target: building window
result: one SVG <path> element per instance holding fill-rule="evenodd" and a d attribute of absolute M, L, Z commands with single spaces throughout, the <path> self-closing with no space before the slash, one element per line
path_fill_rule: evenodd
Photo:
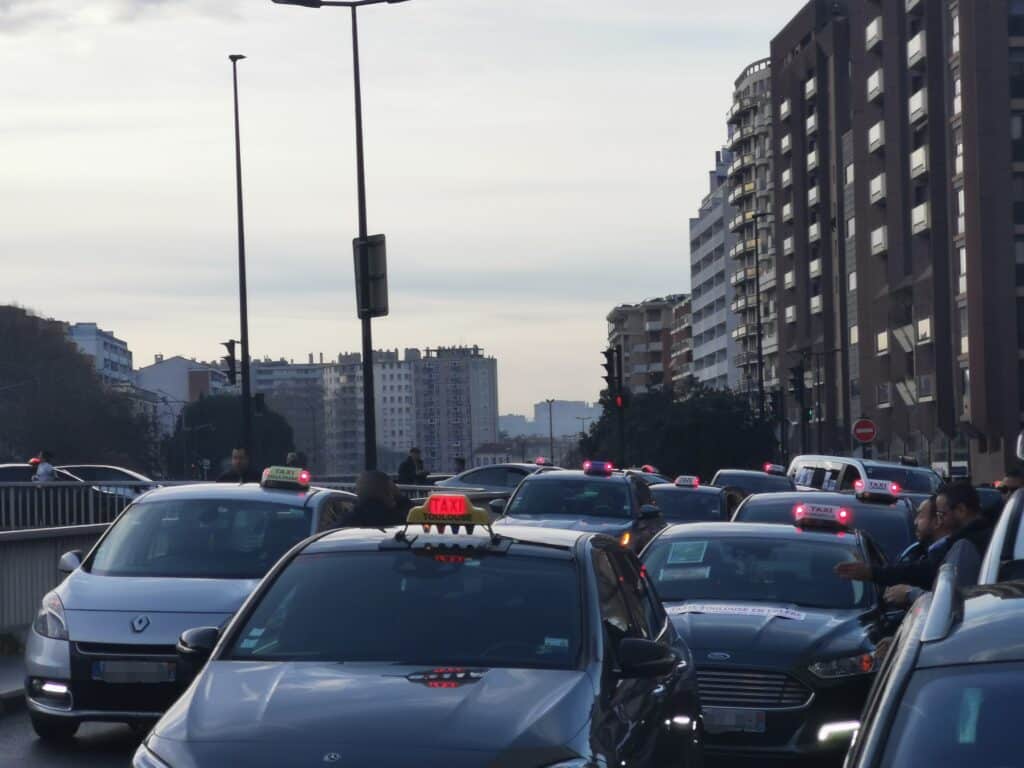
<path fill-rule="evenodd" d="M 1024 300 L 1018 299 L 1016 303 L 1017 313 L 1018 339 L 1024 338 Z"/>
<path fill-rule="evenodd" d="M 851 163 L 846 166 L 845 171 L 845 185 L 852 185 L 855 180 L 855 167 L 853 163 Z"/>
<path fill-rule="evenodd" d="M 930 342 L 932 339 L 932 326 L 931 317 L 919 319 L 917 325 L 917 339 L 919 344 Z"/>
<path fill-rule="evenodd" d="M 1024 162 L 1024 112 L 1016 111 L 1011 116 L 1012 159 L 1016 162 Z"/>
<path fill-rule="evenodd" d="M 876 339 L 876 352 L 880 355 L 886 354 L 888 352 L 889 344 L 888 331 L 887 330 L 878 333 Z"/>
<path fill-rule="evenodd" d="M 851 271 L 848 276 L 848 288 L 850 292 L 857 290 L 857 275 L 856 271 Z"/>
<path fill-rule="evenodd" d="M 854 238 L 856 233 L 856 221 L 855 217 L 850 217 L 846 223 L 846 235 L 848 239 Z"/>
<path fill-rule="evenodd" d="M 851 346 L 856 346 L 859 342 L 859 329 L 857 325 L 852 325 L 849 330 L 849 342 Z"/>
<path fill-rule="evenodd" d="M 891 404 L 890 386 L 890 382 L 884 382 L 877 385 L 877 402 L 878 406 L 887 406 Z"/>
<path fill-rule="evenodd" d="M 1024 98 L 1024 49 L 1018 48 L 1011 48 L 1009 55 L 1010 84 L 1011 98 Z"/>
<path fill-rule="evenodd" d="M 1020 225 L 1024 225 L 1024 174 L 1018 173 L 1013 174 L 1013 188 L 1014 220 L 1015 224 Z"/>

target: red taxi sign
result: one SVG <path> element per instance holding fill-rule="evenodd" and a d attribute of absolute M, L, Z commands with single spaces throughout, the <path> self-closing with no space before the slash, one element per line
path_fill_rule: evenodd
<path fill-rule="evenodd" d="M 675 486 L 692 487 L 699 487 L 700 483 L 700 478 L 697 476 L 693 476 L 681 475 L 676 478 L 674 482 Z"/>
<path fill-rule="evenodd" d="M 432 494 L 424 505 L 412 508 L 407 518 L 407 525 L 420 524 L 428 531 L 431 525 L 438 527 L 439 533 L 444 533 L 447 525 L 451 525 L 456 534 L 460 526 L 465 525 L 468 533 L 472 533 L 474 526 L 481 525 L 490 528 L 490 517 L 486 510 L 473 506 L 469 498 L 461 494 L 445 494 Z"/>
<path fill-rule="evenodd" d="M 852 523 L 853 517 L 852 511 L 848 508 L 835 505 L 828 505 L 809 503 L 798 503 L 793 510 L 794 520 L 798 523 L 812 522 L 838 525 L 846 527 Z"/>

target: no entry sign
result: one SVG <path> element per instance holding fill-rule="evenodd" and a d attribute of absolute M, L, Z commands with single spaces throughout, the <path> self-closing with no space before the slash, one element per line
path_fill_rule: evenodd
<path fill-rule="evenodd" d="M 858 420 L 854 423 L 852 432 L 855 439 L 862 444 L 868 444 L 873 442 L 877 435 L 877 426 L 871 419 L 863 418 Z"/>

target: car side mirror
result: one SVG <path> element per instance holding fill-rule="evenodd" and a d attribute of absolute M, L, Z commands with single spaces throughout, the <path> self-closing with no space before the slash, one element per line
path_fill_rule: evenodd
<path fill-rule="evenodd" d="M 176 646 L 178 658 L 178 681 L 183 687 L 188 685 L 209 659 L 220 638 L 220 630 L 216 627 L 201 627 L 186 630 L 180 636 Z"/>
<path fill-rule="evenodd" d="M 671 673 L 679 660 L 675 653 L 668 647 L 654 641 L 640 638 L 625 638 L 620 641 L 618 648 L 618 658 L 621 678 L 652 678 L 661 677 Z"/>
<path fill-rule="evenodd" d="M 81 566 L 83 554 L 81 550 L 73 550 L 63 554 L 60 558 L 58 564 L 58 570 L 60 573 L 69 574 Z"/>
<path fill-rule="evenodd" d="M 504 515 L 508 503 L 506 499 L 497 498 L 490 501 L 489 504 L 490 511 L 496 516 L 500 516 Z"/>
<path fill-rule="evenodd" d="M 641 519 L 655 519 L 661 517 L 661 512 L 660 508 L 652 504 L 646 504 L 641 506 L 639 515 Z"/>

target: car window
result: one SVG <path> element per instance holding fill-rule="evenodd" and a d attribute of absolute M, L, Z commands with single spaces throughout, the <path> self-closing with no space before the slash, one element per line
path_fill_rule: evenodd
<path fill-rule="evenodd" d="M 642 628 L 638 625 L 635 611 L 631 611 L 621 588 L 620 575 L 616 570 L 608 553 L 601 549 L 593 549 L 593 561 L 598 590 L 602 620 L 613 648 L 617 647 L 618 641 L 627 637 L 640 638 L 644 636 Z"/>
<path fill-rule="evenodd" d="M 0 482 L 27 482 L 31 481 L 35 470 L 31 466 L 19 467 L 4 467 L 0 468 Z"/>
<path fill-rule="evenodd" d="M 918 468 L 895 466 L 873 466 L 869 465 L 864 468 L 869 479 L 878 479 L 898 483 L 904 491 L 931 494 L 938 490 L 941 482 L 937 475 L 929 470 Z"/>
<path fill-rule="evenodd" d="M 638 505 L 646 505 L 653 504 L 654 500 L 648 483 L 641 479 L 634 477 L 630 481 L 636 495 Z"/>
<path fill-rule="evenodd" d="M 88 567 L 93 574 L 108 576 L 206 578 L 259 578 L 294 544 L 310 535 L 312 509 L 287 504 L 229 499 L 214 500 L 148 501 L 133 505 L 120 517 L 100 544 Z"/>
<path fill-rule="evenodd" d="M 854 465 L 847 465 L 843 473 L 840 483 L 840 491 L 851 491 L 855 490 L 855 484 L 857 480 L 861 479 L 859 470 Z"/>
<path fill-rule="evenodd" d="M 571 559 L 514 555 L 469 557 L 403 549 L 395 550 L 301 554 L 284 569 L 232 639 L 227 658 L 240 660 L 347 662 L 390 662 L 407 665 L 478 667 L 576 668 L 583 625 L 576 565 Z M 356 616 L 374 616 L 373 621 L 352 621 Z M 358 583 L 358 589 L 338 588 Z"/>
<path fill-rule="evenodd" d="M 725 471 L 717 474 L 714 479 L 712 485 L 721 488 L 735 487 L 749 493 L 781 492 L 794 490 L 793 481 L 787 477 L 763 473 L 746 472 L 742 473 Z"/>
<path fill-rule="evenodd" d="M 721 521 L 723 517 L 722 495 L 718 493 L 709 493 L 681 490 L 671 486 L 657 487 L 651 489 L 655 502 L 659 507 L 665 520 L 671 523 Z"/>
<path fill-rule="evenodd" d="M 489 467 L 472 471 L 463 475 L 460 479 L 460 484 L 470 487 L 475 486 L 504 486 L 506 479 L 506 473 L 504 469 L 495 467 Z"/>
<path fill-rule="evenodd" d="M 632 554 L 623 551 L 618 551 L 611 554 L 614 566 L 619 574 L 621 587 L 629 607 L 643 636 L 649 639 L 658 639 L 664 626 L 665 616 L 656 603 L 644 577 L 639 563 Z"/>
<path fill-rule="evenodd" d="M 599 517 L 632 518 L 632 511 L 627 482 L 581 477 L 561 478 L 551 474 L 526 478 L 509 506 L 508 516 L 534 516 L 557 515 L 579 517 Z"/>
<path fill-rule="evenodd" d="M 329 530 L 343 526 L 345 522 L 352 519 L 354 508 L 354 500 L 341 496 L 332 496 L 320 505 L 319 516 L 317 530 L 322 531 Z"/>
<path fill-rule="evenodd" d="M 1017 723 L 1024 677 L 1024 663 L 1014 662 L 920 670 L 915 672 L 903 697 L 887 742 L 880 768 L 902 768 L 909 765 L 945 765 L 998 767 L 1020 765 L 1020 740 Z"/>
<path fill-rule="evenodd" d="M 832 466 L 824 468 L 824 474 L 822 480 L 822 489 L 826 491 L 838 491 L 840 484 L 840 477 L 844 468 L 840 465 L 838 466 Z"/>
<path fill-rule="evenodd" d="M 825 540 L 807 541 L 749 538 L 728 536 L 721 538 L 664 537 L 655 541 L 643 558 L 646 569 L 660 596 L 666 602 L 709 600 L 790 603 L 805 607 L 842 610 L 869 607 L 872 593 L 863 582 L 841 580 L 833 571 L 838 563 L 855 561 L 857 556 L 850 546 Z"/>

